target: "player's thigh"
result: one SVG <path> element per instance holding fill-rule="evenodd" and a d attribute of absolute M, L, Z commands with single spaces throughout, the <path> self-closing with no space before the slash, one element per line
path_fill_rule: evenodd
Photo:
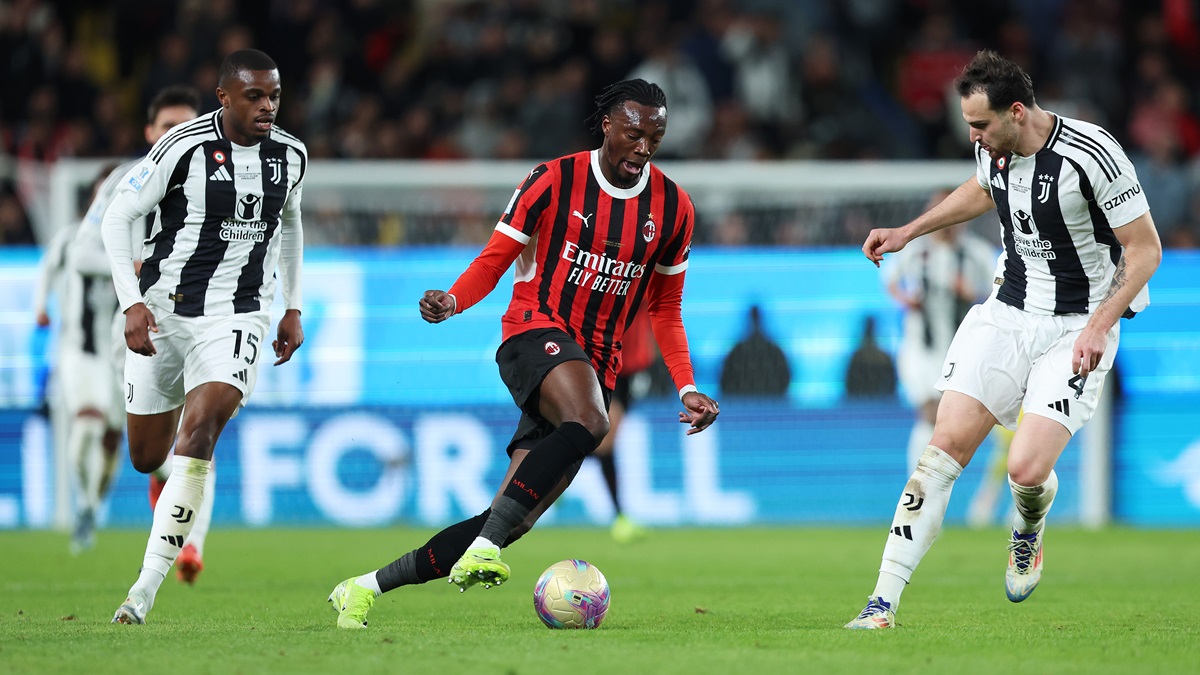
<path fill-rule="evenodd" d="M 937 412 L 931 444 L 947 453 L 964 467 L 969 463 L 978 447 L 988 435 L 996 423 L 996 419 L 982 402 L 966 394 L 957 391 L 949 390 L 943 393 Z"/>
<path fill-rule="evenodd" d="M 980 402 L 999 423 L 1010 429 L 1015 429 L 1032 363 L 1029 353 L 1031 336 L 1028 324 L 1030 316 L 993 299 L 972 308 L 958 329 L 946 355 L 936 389 L 943 392 L 958 392 Z M 947 404 L 944 396 L 939 408 L 938 423 L 944 422 L 941 407 Z"/>
<path fill-rule="evenodd" d="M 1025 486 L 1034 486 L 1044 483 L 1071 438 L 1071 432 L 1058 421 L 1047 418 L 1035 412 L 1025 412 L 1010 445 L 1007 464 L 1008 473 L 1013 482 Z"/>
<path fill-rule="evenodd" d="M 245 405 L 256 386 L 259 365 L 268 352 L 269 314 L 264 311 L 217 317 L 203 317 L 192 349 L 184 363 L 184 387 L 189 398 L 196 388 L 209 383 L 221 383 L 229 385 L 240 393 L 238 406 L 233 409 L 234 416 L 240 407 Z M 215 400 L 212 405 L 220 405 Z"/>

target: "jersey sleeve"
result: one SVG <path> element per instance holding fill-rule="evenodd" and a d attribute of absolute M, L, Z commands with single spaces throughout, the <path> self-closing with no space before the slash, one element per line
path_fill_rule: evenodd
<path fill-rule="evenodd" d="M 554 195 L 554 184 L 553 173 L 547 165 L 543 164 L 535 168 L 515 191 L 495 229 L 500 232 L 523 244 L 527 244 L 536 232 L 541 216 L 552 202 Z"/>
<path fill-rule="evenodd" d="M 1087 163 L 1088 178 L 1095 192 L 1096 203 L 1104 212 L 1110 227 L 1115 228 L 1126 225 L 1149 211 L 1149 206 L 1133 165 L 1121 147 L 1104 132 L 1091 136 L 1102 148 L 1097 154 L 1097 161 Z"/>
<path fill-rule="evenodd" d="M 681 305 L 684 281 L 694 227 L 694 207 L 689 197 L 680 189 L 680 227 L 665 248 L 657 264 L 648 291 L 648 311 L 654 335 L 674 383 L 681 397 L 687 392 L 696 390 L 688 342 L 681 315 Z"/>

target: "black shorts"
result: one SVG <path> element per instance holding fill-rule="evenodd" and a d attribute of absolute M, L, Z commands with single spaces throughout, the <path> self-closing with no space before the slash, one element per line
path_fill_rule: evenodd
<path fill-rule="evenodd" d="M 542 381 L 552 369 L 565 362 L 579 360 L 591 364 L 591 360 L 580 346 L 565 332 L 556 328 L 530 330 L 513 336 L 504 342 L 497 351 L 496 359 L 501 377 L 514 400 L 523 413 L 515 433 L 506 450 L 510 457 L 515 448 L 531 448 L 540 440 L 554 431 L 555 427 L 541 416 L 539 410 L 539 392 Z M 611 391 L 601 385 L 606 410 L 611 399 Z"/>

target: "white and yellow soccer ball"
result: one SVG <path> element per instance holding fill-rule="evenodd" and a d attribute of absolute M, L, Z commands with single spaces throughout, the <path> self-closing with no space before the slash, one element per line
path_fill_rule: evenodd
<path fill-rule="evenodd" d="M 541 621 L 551 629 L 592 629 L 600 626 L 610 605 L 610 590 L 607 580 L 597 567 L 583 560 L 571 559 L 554 563 L 541 575 L 534 589 L 534 608 Z"/>

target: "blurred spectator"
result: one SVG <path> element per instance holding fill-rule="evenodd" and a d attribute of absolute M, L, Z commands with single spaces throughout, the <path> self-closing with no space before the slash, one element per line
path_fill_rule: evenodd
<path fill-rule="evenodd" d="M 751 305 L 748 311 L 748 334 L 734 346 L 724 360 L 720 378 L 720 387 L 723 396 L 786 397 L 792 375 L 786 355 L 779 345 L 767 335 L 763 329 L 761 311 L 757 305 Z"/>
<path fill-rule="evenodd" d="M 859 343 L 851 356 L 846 372 L 845 380 L 846 394 L 848 398 L 883 398 L 895 396 L 897 388 L 897 378 L 895 365 L 892 357 L 880 348 L 875 338 L 875 317 L 868 316 L 864 319 L 862 335 Z"/>

